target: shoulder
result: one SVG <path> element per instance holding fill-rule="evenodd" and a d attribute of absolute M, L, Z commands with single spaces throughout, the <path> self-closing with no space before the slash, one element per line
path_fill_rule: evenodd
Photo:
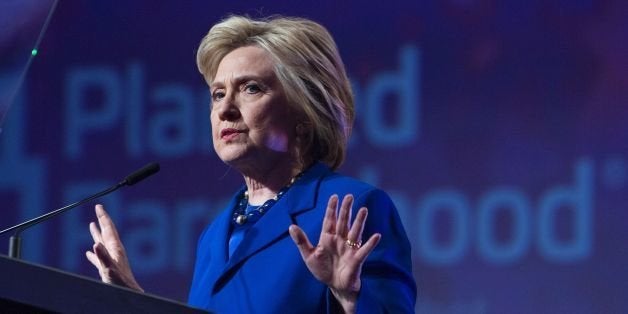
<path fill-rule="evenodd" d="M 352 177 L 335 172 L 330 172 L 328 175 L 322 178 L 320 187 L 321 195 L 325 195 L 329 192 L 337 194 L 341 197 L 347 194 L 352 194 L 357 203 L 361 203 L 363 202 L 370 203 L 374 202 L 379 203 L 387 203 L 388 205 L 392 205 L 392 201 L 387 193 L 379 188 L 365 182 Z"/>
<path fill-rule="evenodd" d="M 380 189 L 370 184 L 350 176 L 345 175 L 334 171 L 324 164 L 319 162 L 314 164 L 305 174 L 302 181 L 301 187 L 294 188 L 294 193 L 301 198 L 306 198 L 310 195 L 314 196 L 314 202 L 309 205 L 315 206 L 326 206 L 328 198 L 335 194 L 341 198 L 348 194 L 353 195 L 355 200 L 373 201 L 376 200 L 385 200 L 391 203 L 390 199 L 386 193 Z"/>
<path fill-rule="evenodd" d="M 376 190 L 377 188 L 365 182 L 349 176 L 336 172 L 330 172 L 322 178 L 321 183 L 321 189 L 336 189 L 349 190 L 353 192 L 364 192 L 372 190 Z"/>

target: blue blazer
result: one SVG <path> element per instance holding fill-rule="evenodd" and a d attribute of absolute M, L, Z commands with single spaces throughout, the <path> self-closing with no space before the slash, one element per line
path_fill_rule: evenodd
<path fill-rule="evenodd" d="M 353 218 L 359 208 L 366 206 L 369 212 L 363 235 L 364 241 L 377 231 L 382 234 L 381 241 L 364 263 L 361 276 L 361 288 L 358 298 L 358 313 L 413 313 L 416 299 L 416 285 L 413 277 L 410 245 L 393 203 L 384 192 L 367 184 L 331 171 L 325 164 L 317 163 L 305 173 L 269 211 L 250 228 L 232 256 L 228 258 L 228 246 L 232 213 L 241 191 L 234 196 L 225 210 L 204 230 L 199 239 L 193 280 L 188 301 L 190 305 L 220 313 L 316 313 L 335 312 L 338 305 L 328 287 L 315 279 L 306 266 L 288 232 L 290 224 L 301 226 L 314 246 L 318 242 L 325 210 L 331 195 L 338 194 L 340 198 L 349 193 L 354 195 Z"/>

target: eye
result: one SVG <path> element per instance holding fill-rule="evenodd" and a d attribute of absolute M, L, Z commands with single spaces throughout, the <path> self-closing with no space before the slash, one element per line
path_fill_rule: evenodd
<path fill-rule="evenodd" d="M 223 90 L 218 90 L 217 88 L 212 94 L 212 101 L 219 101 L 226 96 Z"/>
<path fill-rule="evenodd" d="M 261 87 L 258 84 L 254 83 L 249 83 L 245 85 L 244 90 L 246 93 L 251 94 L 256 94 L 262 91 Z"/>

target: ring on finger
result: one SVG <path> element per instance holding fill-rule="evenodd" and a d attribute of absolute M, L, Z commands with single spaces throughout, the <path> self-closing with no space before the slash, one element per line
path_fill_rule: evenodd
<path fill-rule="evenodd" d="M 352 241 L 348 239 L 345 242 L 347 246 L 351 247 L 352 248 L 358 249 L 360 248 L 362 244 L 361 241 Z"/>

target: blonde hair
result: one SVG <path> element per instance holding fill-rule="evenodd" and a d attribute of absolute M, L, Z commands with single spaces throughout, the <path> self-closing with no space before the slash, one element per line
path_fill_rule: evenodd
<path fill-rule="evenodd" d="M 209 85 L 213 81 L 219 64 L 225 55 L 240 47 L 255 45 L 267 51 L 274 60 L 276 74 L 283 87 L 289 102 L 297 110 L 304 115 L 305 120 L 299 122 L 297 129 L 306 130 L 299 137 L 300 149 L 302 162 L 322 161 L 335 170 L 345 159 L 347 143 L 352 129 L 355 112 L 351 86 L 334 40 L 329 33 L 322 25 L 307 19 L 287 17 L 273 17 L 257 20 L 242 16 L 231 16 L 213 26 L 202 40 L 197 52 L 197 67 Z"/>

